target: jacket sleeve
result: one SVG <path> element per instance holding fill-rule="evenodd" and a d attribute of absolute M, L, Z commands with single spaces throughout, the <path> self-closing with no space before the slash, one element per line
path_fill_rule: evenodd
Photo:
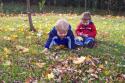
<path fill-rule="evenodd" d="M 69 36 L 71 40 L 71 47 L 69 47 L 67 48 L 74 49 L 75 48 L 75 44 L 74 35 L 71 29 L 69 31 Z M 71 27 L 71 26 L 70 25 L 70 27 Z"/>
<path fill-rule="evenodd" d="M 95 25 L 92 23 L 91 26 L 92 30 L 88 35 L 88 36 L 92 37 L 96 38 L 95 37 L 97 33 Z"/>
<path fill-rule="evenodd" d="M 81 30 L 80 29 L 82 25 L 81 24 L 80 22 L 76 28 L 75 32 L 77 36 L 80 36 Z"/>
<path fill-rule="evenodd" d="M 45 48 L 48 48 L 49 50 L 50 46 L 50 45 L 54 36 L 54 30 L 51 30 L 49 34 L 49 36 L 45 44 Z"/>

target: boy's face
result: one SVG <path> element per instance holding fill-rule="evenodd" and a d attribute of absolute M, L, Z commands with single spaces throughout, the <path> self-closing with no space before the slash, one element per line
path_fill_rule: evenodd
<path fill-rule="evenodd" d="M 57 30 L 57 34 L 60 38 L 64 38 L 67 34 L 67 31 L 63 30 Z"/>
<path fill-rule="evenodd" d="M 88 25 L 89 23 L 89 19 L 85 19 L 83 18 L 82 20 L 84 25 Z"/>

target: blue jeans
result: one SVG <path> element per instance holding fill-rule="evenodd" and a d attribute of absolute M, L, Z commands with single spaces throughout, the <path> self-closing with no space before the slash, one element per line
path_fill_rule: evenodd
<path fill-rule="evenodd" d="M 75 43 L 77 46 L 81 46 L 91 48 L 94 46 L 95 40 L 94 38 L 90 37 L 83 37 L 82 36 L 83 40 L 80 40 L 75 38 Z"/>

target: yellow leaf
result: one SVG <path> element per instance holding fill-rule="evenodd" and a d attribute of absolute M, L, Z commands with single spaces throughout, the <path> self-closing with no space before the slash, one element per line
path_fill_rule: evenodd
<path fill-rule="evenodd" d="M 24 28 L 19 28 L 18 31 L 23 32 L 24 32 Z"/>
<path fill-rule="evenodd" d="M 92 61 L 92 57 L 90 56 L 88 56 L 84 58 L 86 59 L 84 60 L 88 61 Z"/>
<path fill-rule="evenodd" d="M 49 80 L 54 78 L 54 75 L 51 71 L 51 73 L 47 75 L 47 77 Z"/>
<path fill-rule="evenodd" d="M 10 54 L 12 52 L 7 48 L 6 47 L 3 49 L 5 54 Z"/>
<path fill-rule="evenodd" d="M 46 64 L 44 63 L 36 63 L 36 65 L 40 68 L 41 68 Z"/>
<path fill-rule="evenodd" d="M 99 68 L 104 69 L 104 65 L 102 63 L 101 65 L 100 63 Z"/>
<path fill-rule="evenodd" d="M 14 41 L 19 37 L 16 35 L 11 35 L 10 38 L 10 39 Z"/>
<path fill-rule="evenodd" d="M 106 76 L 110 75 L 110 71 L 109 70 L 105 70 L 104 73 Z"/>
<path fill-rule="evenodd" d="M 37 50 L 33 49 L 30 49 L 30 53 L 33 55 L 36 55 L 38 53 Z"/>

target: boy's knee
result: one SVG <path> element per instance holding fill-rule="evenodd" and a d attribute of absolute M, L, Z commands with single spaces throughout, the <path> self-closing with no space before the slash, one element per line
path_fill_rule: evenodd
<path fill-rule="evenodd" d="M 95 43 L 95 41 L 90 41 L 86 46 L 86 47 L 91 48 L 93 48 Z"/>

